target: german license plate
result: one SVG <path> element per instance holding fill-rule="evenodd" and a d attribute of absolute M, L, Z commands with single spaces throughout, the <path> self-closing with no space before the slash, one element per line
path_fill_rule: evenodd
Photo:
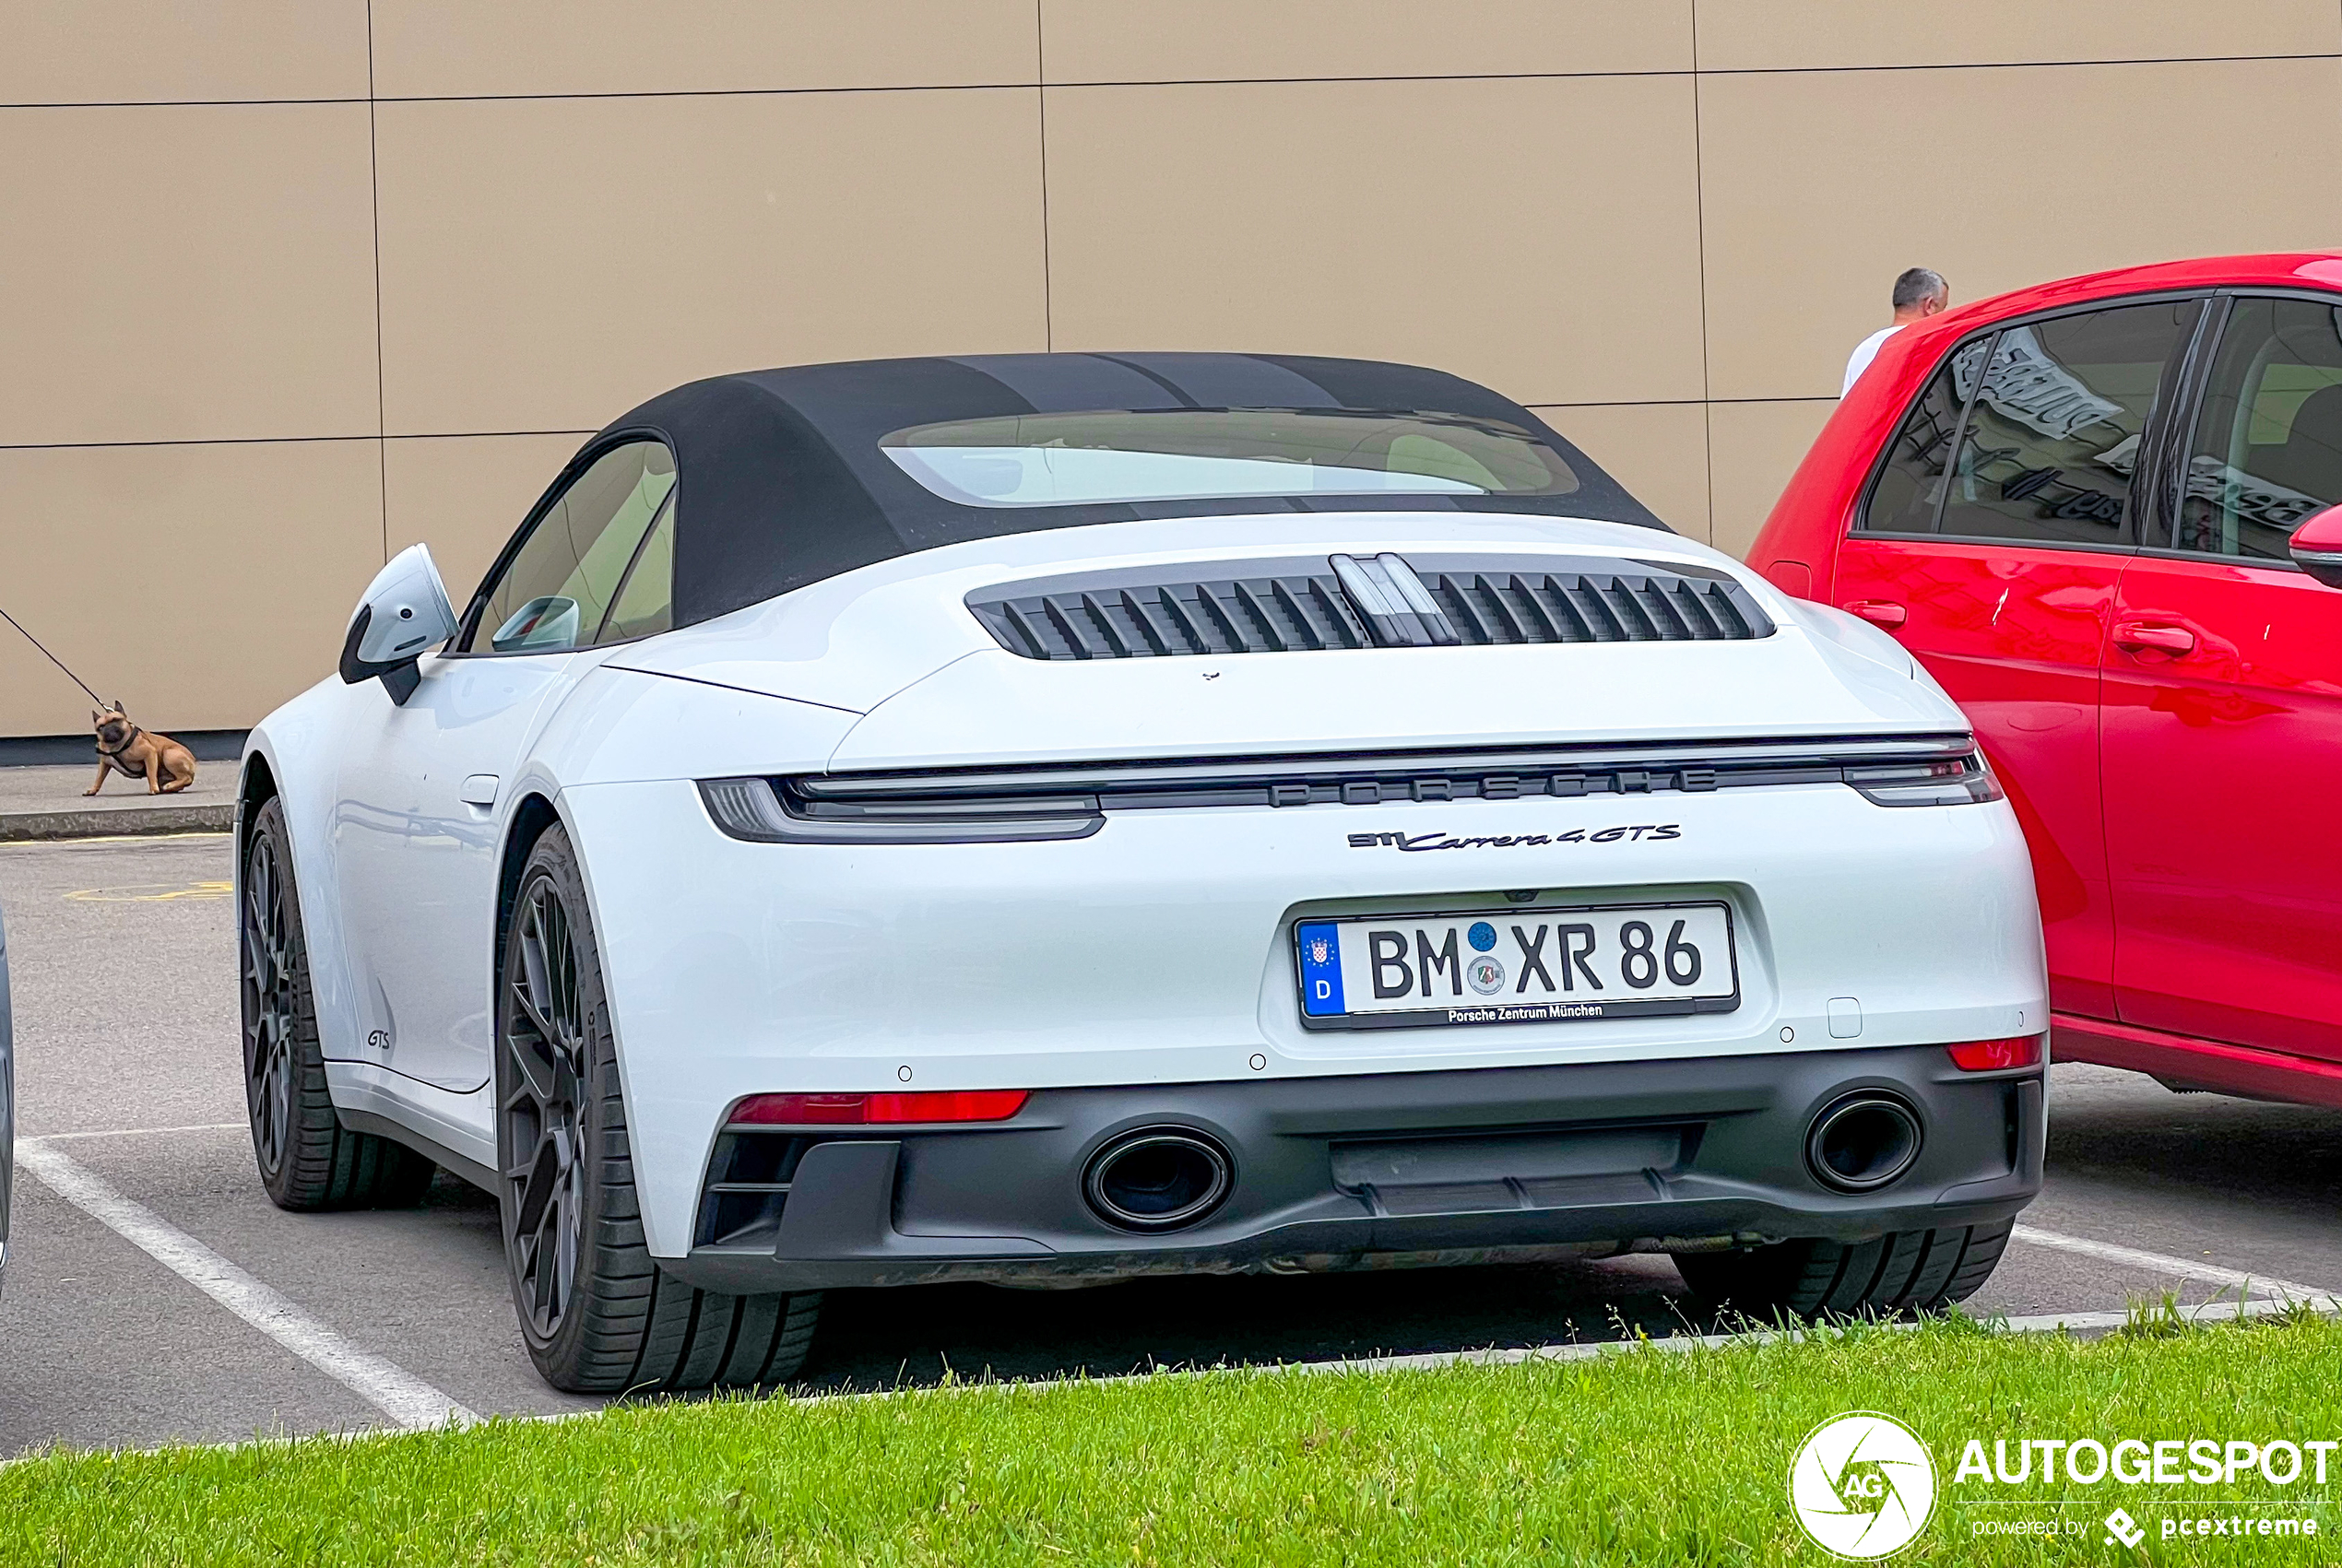
<path fill-rule="evenodd" d="M 1302 1020 L 1307 1027 L 1344 1029 L 1526 1023 L 1729 1011 L 1739 1003 L 1732 913 L 1721 901 L 1681 903 L 1496 910 L 1431 915 L 1376 916 L 1300 921 L 1295 927 Z"/>

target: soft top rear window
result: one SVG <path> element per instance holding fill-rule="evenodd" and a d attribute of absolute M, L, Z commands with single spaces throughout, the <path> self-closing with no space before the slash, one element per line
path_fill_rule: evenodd
<path fill-rule="evenodd" d="M 1557 452 L 1518 425 L 1439 412 L 1260 407 L 1071 411 L 943 421 L 893 430 L 879 442 L 884 455 L 929 491 L 955 504 L 996 508 L 1264 497 L 1349 495 L 1560 495 L 1578 489 L 1578 478 Z"/>
<path fill-rule="evenodd" d="M 673 625 L 682 627 L 891 558 L 1004 536 L 1128 522 L 1293 513 L 1454 513 L 1606 520 L 1664 531 L 1664 525 L 1528 407 L 1459 376 L 1417 366 L 1300 356 L 1153 352 L 1018 354 L 861 361 L 738 372 L 691 383 L 654 398 L 608 428 L 575 460 L 584 463 L 616 441 L 654 436 L 675 452 L 679 478 L 673 551 Z"/>

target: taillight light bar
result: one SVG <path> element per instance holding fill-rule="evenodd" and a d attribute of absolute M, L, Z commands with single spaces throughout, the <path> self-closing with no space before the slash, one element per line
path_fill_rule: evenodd
<path fill-rule="evenodd" d="M 2004 793 L 1980 750 L 1964 757 L 1911 765 L 1845 768 L 1845 781 L 1875 804 L 1886 807 L 1917 807 L 1991 802 L 2004 798 Z"/>
<path fill-rule="evenodd" d="M 2038 1066 L 2043 1058 L 2044 1035 L 2016 1036 L 1949 1044 L 1946 1049 L 1956 1066 L 1963 1070 L 1980 1072 Z"/>
<path fill-rule="evenodd" d="M 815 1126 L 993 1122 L 1014 1116 L 1030 1096 L 1026 1091 L 934 1091 L 861 1093 L 780 1093 L 751 1095 L 736 1103 L 725 1121 L 731 1126 Z"/>

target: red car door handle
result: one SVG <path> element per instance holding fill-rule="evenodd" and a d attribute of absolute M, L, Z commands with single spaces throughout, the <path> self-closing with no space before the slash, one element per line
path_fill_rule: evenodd
<path fill-rule="evenodd" d="M 1907 622 L 1908 611 L 1903 605 L 1892 601 L 1871 599 L 1849 601 L 1844 607 L 1848 612 L 1887 630 L 1898 628 Z"/>
<path fill-rule="evenodd" d="M 2195 634 L 2185 627 L 2156 622 L 2128 621 L 2117 623 L 2112 638 L 2117 646 L 2133 653 L 2158 652 L 2175 656 L 2194 652 L 2198 643 Z"/>

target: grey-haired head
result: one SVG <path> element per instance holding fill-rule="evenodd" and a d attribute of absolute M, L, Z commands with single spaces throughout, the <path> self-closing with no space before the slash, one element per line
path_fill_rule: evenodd
<path fill-rule="evenodd" d="M 1892 306 L 1898 312 L 1911 311 L 1935 301 L 1938 311 L 1948 302 L 1948 285 L 1939 273 L 1925 267 L 1910 267 L 1898 276 L 1893 286 Z"/>

